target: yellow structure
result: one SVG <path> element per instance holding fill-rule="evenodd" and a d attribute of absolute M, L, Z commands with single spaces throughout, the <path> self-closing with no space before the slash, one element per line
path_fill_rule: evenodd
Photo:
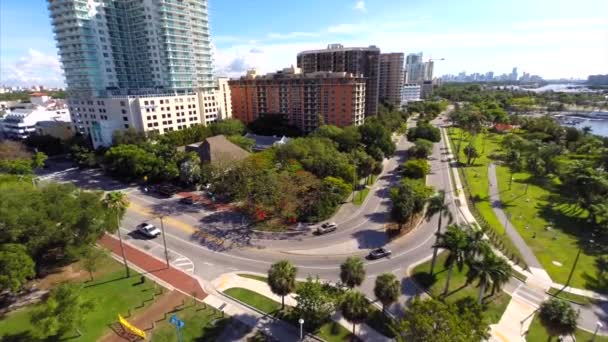
<path fill-rule="evenodd" d="M 119 314 L 118 317 L 120 323 L 123 327 L 125 329 L 131 333 L 136 335 L 144 339 L 146 338 L 146 333 L 142 330 L 137 328 L 132 325 L 125 319 Z"/>

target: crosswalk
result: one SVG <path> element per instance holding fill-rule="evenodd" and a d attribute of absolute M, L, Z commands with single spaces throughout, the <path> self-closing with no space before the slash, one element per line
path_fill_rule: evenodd
<path fill-rule="evenodd" d="M 195 273 L 194 272 L 194 265 L 192 261 L 188 258 L 184 257 L 180 257 L 170 262 L 173 266 L 191 274 Z"/>
<path fill-rule="evenodd" d="M 545 301 L 548 296 L 543 290 L 527 286 L 522 283 L 513 294 L 513 296 L 522 300 L 531 305 L 538 307 L 544 301 Z"/>

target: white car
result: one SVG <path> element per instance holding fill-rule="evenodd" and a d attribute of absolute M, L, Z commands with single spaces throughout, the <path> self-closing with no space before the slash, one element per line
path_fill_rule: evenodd
<path fill-rule="evenodd" d="M 335 231 L 337 228 L 337 224 L 334 222 L 327 222 L 318 227 L 315 232 L 318 235 L 320 235 Z"/>
<path fill-rule="evenodd" d="M 153 225 L 148 223 L 143 223 L 137 226 L 137 231 L 149 238 L 155 238 L 161 235 L 161 231 Z"/>

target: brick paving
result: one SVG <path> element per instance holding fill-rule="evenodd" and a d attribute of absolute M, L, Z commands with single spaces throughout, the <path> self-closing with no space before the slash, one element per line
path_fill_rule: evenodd
<path fill-rule="evenodd" d="M 123 241 L 123 245 L 125 249 L 125 253 L 128 263 L 135 265 L 146 272 L 156 277 L 188 295 L 194 295 L 199 299 L 203 299 L 207 296 L 200 284 L 195 278 L 180 270 L 173 267 L 167 267 L 164 262 L 138 249 Z M 106 234 L 99 240 L 99 244 L 108 249 L 118 256 L 122 257 L 119 240 L 110 235 Z"/>

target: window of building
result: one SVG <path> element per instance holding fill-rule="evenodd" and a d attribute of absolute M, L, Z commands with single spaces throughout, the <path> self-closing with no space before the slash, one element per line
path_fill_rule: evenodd
<path fill-rule="evenodd" d="M 128 129 L 129 127 L 129 125 L 128 124 L 124 124 L 124 128 Z"/>
<path fill-rule="evenodd" d="M 123 121 L 128 121 L 128 117 L 123 117 Z"/>

